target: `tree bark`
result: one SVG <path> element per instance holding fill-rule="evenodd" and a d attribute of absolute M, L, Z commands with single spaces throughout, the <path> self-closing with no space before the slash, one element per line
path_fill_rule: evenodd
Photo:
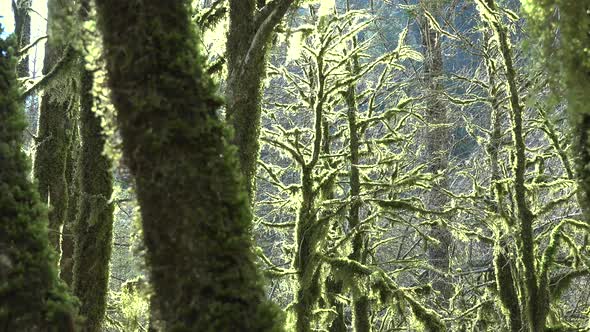
<path fill-rule="evenodd" d="M 50 207 L 49 214 L 49 239 L 54 249 L 60 254 L 60 240 L 61 228 L 64 222 L 69 201 L 68 196 L 68 186 L 65 172 L 71 131 L 71 114 L 75 105 L 74 99 L 68 92 L 68 84 L 60 81 L 45 88 L 40 107 L 39 124 L 37 135 L 39 141 L 34 162 L 34 178 L 37 182 L 41 199 L 45 203 Z M 46 42 L 44 63 L 42 72 L 45 76 L 56 63 L 60 57 L 64 46 L 54 40 L 57 36 L 50 36 Z M 58 0 L 48 0 L 48 30 L 57 18 L 55 10 Z"/>
<path fill-rule="evenodd" d="M 197 36 L 191 22 L 188 1 L 141 0 L 137 1 L 99 0 L 97 6 L 113 103 L 118 112 L 117 120 L 123 141 L 123 154 L 135 179 L 138 200 L 141 210 L 144 238 L 156 305 L 168 331 L 270 331 L 281 330 L 280 315 L 266 299 L 251 247 L 250 222 L 251 218 L 247 196 L 242 190 L 233 148 L 229 146 L 224 126 L 216 114 L 221 103 L 215 95 L 211 80 L 203 71 L 204 60 L 197 47 Z"/>
<path fill-rule="evenodd" d="M 93 111 L 93 74 L 85 69 L 81 69 L 81 90 L 80 93 L 81 103 L 80 115 L 82 144 L 78 168 L 80 185 L 79 208 L 78 215 L 74 229 L 75 237 L 73 283 L 74 293 L 81 301 L 80 314 L 85 317 L 84 331 L 91 332 L 97 332 L 101 330 L 101 324 L 105 314 L 108 289 L 109 271 L 109 266 L 112 244 L 113 208 L 111 201 L 113 182 L 111 171 L 111 162 L 108 156 L 104 155 L 105 138 L 102 132 L 101 120 Z M 86 10 L 90 8 L 85 2 Z"/>
<path fill-rule="evenodd" d="M 238 154 L 242 174 L 250 200 L 254 198 L 256 168 L 259 151 L 259 142 L 261 111 L 261 86 L 266 70 L 266 55 L 271 36 L 274 29 L 280 22 L 294 0 L 276 0 L 264 5 L 264 1 L 258 1 L 258 7 L 255 0 L 230 0 L 230 24 L 227 43 L 227 58 L 228 72 L 226 92 L 226 102 L 227 122 L 233 126 L 234 132 L 233 142 L 238 148 Z"/>
<path fill-rule="evenodd" d="M 450 200 L 443 190 L 448 186 L 445 172 L 448 166 L 448 156 L 451 147 L 450 143 L 451 137 L 449 128 L 444 124 L 448 124 L 447 109 L 442 99 L 443 57 L 442 52 L 441 35 L 424 14 L 419 20 L 422 37 L 422 44 L 424 55 L 424 68 L 423 79 L 427 91 L 425 119 L 431 127 L 427 129 L 425 140 L 426 149 L 425 153 L 428 159 L 427 171 L 436 174 L 443 173 L 442 178 L 434 188 L 428 192 L 425 198 L 426 207 L 430 210 L 442 210 Z M 443 305 L 447 304 L 453 293 L 453 288 L 446 275 L 449 271 L 449 252 L 452 242 L 452 236 L 449 230 L 439 220 L 429 230 L 429 235 L 438 241 L 438 244 L 430 243 L 427 249 L 428 262 L 439 272 L 429 272 L 429 277 L 435 290 L 440 292 L 440 299 Z M 421 4 L 424 10 L 428 10 L 433 16 L 437 16 L 441 5 L 426 0 L 422 0 Z"/>

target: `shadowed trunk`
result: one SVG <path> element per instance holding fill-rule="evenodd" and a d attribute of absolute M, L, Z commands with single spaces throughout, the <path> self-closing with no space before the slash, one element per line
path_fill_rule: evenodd
<path fill-rule="evenodd" d="M 251 249 L 250 214 L 247 196 L 242 189 L 234 148 L 228 145 L 225 129 L 217 114 L 221 101 L 214 95 L 215 88 L 203 70 L 204 60 L 197 47 L 197 36 L 191 21 L 188 1 L 142 0 L 138 1 L 98 0 L 97 4 L 113 104 L 118 111 L 117 120 L 123 141 L 123 154 L 135 179 L 138 200 L 141 210 L 144 238 L 156 306 L 168 331 L 230 331 L 238 327 L 245 331 L 280 331 L 280 317 L 274 306 L 267 302 Z"/>

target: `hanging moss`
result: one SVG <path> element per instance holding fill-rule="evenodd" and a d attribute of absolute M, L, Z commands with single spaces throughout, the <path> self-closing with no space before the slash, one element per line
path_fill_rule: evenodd
<path fill-rule="evenodd" d="M 281 315 L 266 299 L 252 250 L 250 227 L 251 217 L 246 193 L 242 190 L 235 151 L 228 143 L 226 130 L 217 115 L 221 101 L 215 95 L 215 88 L 203 69 L 204 60 L 198 48 L 197 35 L 190 21 L 189 1 L 140 0 L 136 1 L 96 0 L 113 103 L 118 112 L 117 120 L 123 141 L 123 154 L 135 179 L 138 201 L 140 206 L 150 277 L 154 291 L 154 303 L 166 324 L 166 331 L 231 331 L 237 328 L 246 331 L 276 331 L 282 329 Z"/>
<path fill-rule="evenodd" d="M 48 242 L 47 223 L 47 214 L 34 187 L 28 180 L 29 163 L 21 149 L 23 131 L 26 125 L 19 99 L 19 91 L 16 78 L 16 61 L 14 57 L 14 43 L 0 39 L 0 170 L 0 248 L 0 325 L 4 331 L 33 331 L 37 330 L 60 331 L 74 331 L 74 314 L 75 300 L 67 294 L 65 285 L 58 280 L 56 267 L 57 263 L 56 257 Z"/>

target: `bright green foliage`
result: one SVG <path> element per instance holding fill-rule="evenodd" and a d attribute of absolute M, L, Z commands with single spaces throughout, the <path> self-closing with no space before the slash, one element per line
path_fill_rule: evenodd
<path fill-rule="evenodd" d="M 29 162 L 22 150 L 22 134 L 26 125 L 19 100 L 19 90 L 16 79 L 16 62 L 14 56 L 14 44 L 10 41 L 0 39 L 0 327 L 5 331 L 74 331 L 74 314 L 75 300 L 67 294 L 66 286 L 57 278 L 57 259 L 48 241 L 47 224 L 47 213 L 33 185 L 28 180 Z"/>
<path fill-rule="evenodd" d="M 157 0 L 128 1 L 100 0 L 97 6 L 113 103 L 118 112 L 117 120 L 123 141 L 123 152 L 135 180 L 138 200 L 141 209 L 143 232 L 154 295 L 153 302 L 161 315 L 160 327 L 166 331 L 232 331 L 238 328 L 247 331 L 276 331 L 282 329 L 279 313 L 266 299 L 251 249 L 250 216 L 247 194 L 242 190 L 234 149 L 228 144 L 226 131 L 217 114 L 220 103 L 209 78 L 203 71 L 203 59 L 197 45 L 197 34 L 190 21 L 188 3 L 184 1 L 165 2 Z"/>

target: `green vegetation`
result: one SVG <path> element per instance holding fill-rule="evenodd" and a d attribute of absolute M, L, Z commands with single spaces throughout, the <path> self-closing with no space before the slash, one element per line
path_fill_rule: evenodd
<path fill-rule="evenodd" d="M 0 331 L 172 332 L 177 331 L 328 331 L 332 332 L 409 331 L 587 331 L 590 327 L 590 156 L 590 73 L 590 4 L 582 0 L 471 1 L 273 0 L 122 1 L 14 0 L 14 35 L 0 41 Z M 28 169 L 28 157 L 36 167 Z"/>
<path fill-rule="evenodd" d="M 21 150 L 23 141 L 22 136 L 25 126 L 24 115 L 19 100 L 19 89 L 16 76 L 15 44 L 13 39 L 0 39 L 0 116 L 0 193 L 0 267 L 0 326 L 7 331 L 34 331 L 38 330 L 59 331 L 75 331 L 75 301 L 68 293 L 66 286 L 58 279 L 56 266 L 57 262 L 55 253 L 49 242 L 47 227 L 47 212 L 32 183 L 28 180 L 29 162 Z M 3 29 L 0 25 L 0 34 Z"/>

